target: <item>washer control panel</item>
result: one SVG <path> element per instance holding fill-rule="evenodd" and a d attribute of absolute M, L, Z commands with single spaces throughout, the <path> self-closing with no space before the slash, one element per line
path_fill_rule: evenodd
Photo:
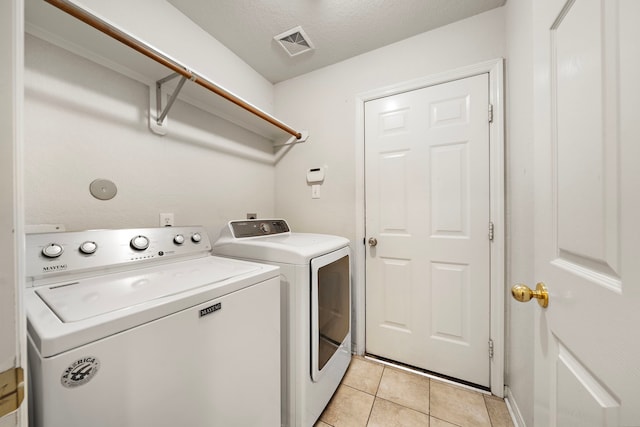
<path fill-rule="evenodd" d="M 229 222 L 234 238 L 253 237 L 286 233 L 291 232 L 286 221 L 282 219 L 254 219 L 256 220 L 236 221 Z"/>
<path fill-rule="evenodd" d="M 50 277 L 69 276 L 78 273 L 97 270 L 108 270 L 136 263 L 158 261 L 180 257 L 196 257 L 209 255 L 211 244 L 206 230 L 199 225 L 189 227 L 172 227 L 137 229 L 101 230 L 90 230 L 86 231 L 30 234 L 26 236 L 26 276 L 31 281 Z"/>

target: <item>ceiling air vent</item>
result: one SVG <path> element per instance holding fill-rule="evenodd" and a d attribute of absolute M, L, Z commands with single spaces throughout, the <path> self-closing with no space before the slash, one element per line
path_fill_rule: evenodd
<path fill-rule="evenodd" d="M 315 48 L 302 28 L 299 26 L 282 33 L 274 37 L 291 57 L 295 56 L 313 49 Z"/>

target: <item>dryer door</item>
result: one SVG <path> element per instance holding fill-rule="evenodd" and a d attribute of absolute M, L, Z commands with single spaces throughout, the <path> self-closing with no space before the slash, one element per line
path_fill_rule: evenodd
<path fill-rule="evenodd" d="M 349 248 L 346 247 L 311 260 L 311 354 L 312 378 L 315 383 L 322 375 L 323 369 L 335 354 L 340 350 L 350 351 L 350 315 L 351 311 L 350 290 L 350 267 Z"/>

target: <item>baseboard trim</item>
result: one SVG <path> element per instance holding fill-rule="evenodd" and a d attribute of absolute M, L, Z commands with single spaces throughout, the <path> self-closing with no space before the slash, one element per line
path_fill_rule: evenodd
<path fill-rule="evenodd" d="M 505 385 L 505 402 L 509 411 L 512 421 L 515 427 L 526 427 L 526 423 L 524 421 L 515 399 L 509 387 Z"/>

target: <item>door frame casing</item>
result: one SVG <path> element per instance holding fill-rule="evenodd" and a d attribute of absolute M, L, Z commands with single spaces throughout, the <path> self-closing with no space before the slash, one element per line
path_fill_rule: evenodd
<path fill-rule="evenodd" d="M 490 338 L 493 343 L 493 357 L 490 361 L 490 381 L 492 394 L 504 398 L 505 334 L 505 234 L 506 230 L 505 215 L 504 81 L 504 59 L 496 59 L 376 89 L 356 95 L 355 103 L 356 111 L 356 242 L 354 250 L 353 293 L 355 320 L 353 349 L 356 354 L 364 355 L 366 338 L 365 333 L 366 248 L 364 242 L 366 237 L 365 182 L 365 147 L 364 118 L 365 102 L 381 98 L 482 74 L 489 73 L 489 101 L 493 108 L 493 119 L 489 126 L 490 164 L 490 219 L 494 226 L 493 240 L 490 246 L 490 267 L 491 271 L 490 286 Z"/>
<path fill-rule="evenodd" d="M 24 282 L 24 194 L 24 48 L 24 12 L 25 6 L 23 0 L 14 0 L 7 2 L 3 2 L 0 8 L 1 33 L 4 41 L 0 50 L 4 80 L 1 86 L 0 114 L 2 114 L 2 134 L 0 151 L 3 155 L 1 162 L 5 174 L 11 176 L 0 191 L 0 197 L 4 206 L 1 224 L 3 241 L 1 250 L 3 275 L 0 287 L 4 287 L 0 301 L 0 310 L 5 310 L 14 319 L 0 329 L 2 343 L 13 341 L 0 353 L 0 372 L 21 366 L 24 370 L 24 399 L 18 409 L 0 418 L 0 425 L 5 426 L 28 427 L 28 386 L 26 314 L 23 304 Z"/>

